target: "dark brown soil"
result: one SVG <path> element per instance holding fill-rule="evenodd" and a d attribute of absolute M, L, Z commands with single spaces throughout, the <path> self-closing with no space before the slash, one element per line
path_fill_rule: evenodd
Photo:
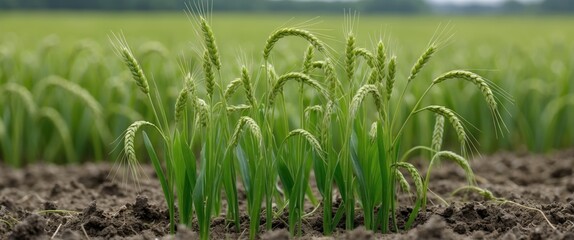
<path fill-rule="evenodd" d="M 451 191 L 466 184 L 462 171 L 448 163 L 436 168 L 431 177 L 431 191 L 447 200 L 451 204 L 445 205 L 433 194 L 429 195 L 429 207 L 419 215 L 414 229 L 385 235 L 368 231 L 360 227 L 352 231 L 338 229 L 333 238 L 358 240 L 366 239 L 574 239 L 574 149 L 547 155 L 501 153 L 487 157 L 474 159 L 472 163 L 480 186 L 489 189 L 497 196 L 531 207 L 542 210 L 556 229 L 552 229 L 539 212 L 522 208 L 512 204 L 500 204 L 485 200 L 477 194 L 461 194 L 450 198 Z M 11 169 L 4 166 L 0 167 L 0 239 L 96 239 L 153 239 L 157 237 L 167 239 L 193 239 L 199 236 L 193 231 L 180 226 L 176 236 L 167 236 L 169 225 L 168 215 L 159 184 L 155 179 L 152 167 L 143 165 L 143 176 L 138 186 L 113 178 L 114 165 L 104 163 L 75 166 L 33 165 L 20 170 Z M 214 239 L 229 239 L 246 238 L 247 232 L 234 232 L 222 218 L 215 218 L 212 225 Z M 304 221 L 304 239 L 326 239 L 321 234 L 321 213 L 318 211 Z M 261 239 L 289 239 L 285 222 L 280 219 L 272 224 L 278 229 L 260 234 Z M 404 220 L 414 202 L 406 195 L 400 198 L 401 206 L 397 212 L 399 222 Z M 361 215 L 357 214 L 356 224 L 362 223 Z"/>

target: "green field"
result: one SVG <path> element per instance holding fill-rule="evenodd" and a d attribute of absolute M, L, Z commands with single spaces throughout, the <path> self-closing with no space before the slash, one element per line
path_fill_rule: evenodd
<path fill-rule="evenodd" d="M 574 144 L 574 85 L 574 17 L 513 16 L 449 17 L 440 16 L 363 16 L 351 19 L 340 16 L 229 14 L 214 14 L 207 23 L 194 16 L 190 19 L 183 13 L 7 13 L 0 14 L 0 160 L 10 166 L 39 162 L 72 163 L 122 159 L 135 168 L 141 159 L 150 159 L 163 188 L 173 229 L 177 206 L 179 222 L 191 226 L 196 219 L 201 238 L 207 239 L 211 219 L 225 211 L 227 220 L 241 233 L 237 181 L 241 181 L 245 189 L 250 238 L 255 238 L 259 231 L 261 217 L 266 219 L 265 229 L 270 229 L 273 218 L 287 211 L 290 235 L 300 234 L 307 203 L 323 208 L 323 233 L 329 235 L 343 221 L 347 229 L 353 229 L 355 211 L 362 211 L 365 228 L 385 232 L 398 230 L 395 214 L 398 204 L 397 190 L 409 191 L 409 178 L 413 184 L 416 200 L 408 219 L 400 228 L 408 229 L 426 204 L 431 169 L 424 175 L 408 161 L 417 154 L 430 160 L 430 167 L 440 160 L 453 162 L 463 170 L 471 189 L 478 190 L 469 161 L 473 154 L 507 150 L 547 151 L 570 147 Z M 335 186 L 343 204 L 331 213 Z M 316 189 L 311 189 L 311 176 L 315 177 Z M 226 205 L 220 199 L 224 192 Z"/>
<path fill-rule="evenodd" d="M 568 104 L 554 103 L 565 107 L 548 107 L 550 102 L 565 101 L 574 92 L 573 79 L 574 31 L 574 18 L 567 17 L 499 16 L 464 17 L 460 16 L 366 16 L 359 17 L 353 29 L 357 36 L 357 46 L 373 49 L 378 39 L 383 39 L 390 53 L 398 55 L 399 79 L 404 78 L 411 65 L 424 50 L 435 33 L 443 31 L 438 40 L 444 42 L 421 75 L 430 80 L 438 73 L 454 69 L 472 70 L 497 84 L 512 96 L 515 104 L 505 104 L 509 113 L 502 113 L 511 133 L 494 141 L 489 140 L 493 131 L 484 128 L 490 119 L 480 114 L 479 110 L 464 105 L 459 98 L 439 100 L 457 106 L 462 116 L 478 123 L 483 132 L 474 132 L 482 151 L 493 151 L 500 148 L 542 151 L 570 146 L 574 143 L 574 129 L 567 126 L 574 116 L 572 111 L 565 111 Z M 125 75 L 126 69 L 120 64 L 121 58 L 114 54 L 110 39 L 115 34 L 123 34 L 138 57 L 159 49 L 164 56 L 149 56 L 150 60 L 141 59 L 145 71 L 156 80 L 172 103 L 180 87 L 183 74 L 177 66 L 183 58 L 198 72 L 201 65 L 198 57 L 202 40 L 194 31 L 195 27 L 183 11 L 180 13 L 52 13 L 36 12 L 32 13 L 6 12 L 0 15 L 1 34 L 0 39 L 1 60 L 0 83 L 17 82 L 29 88 L 47 76 L 56 75 L 80 84 L 106 108 L 113 104 L 127 103 L 120 108 L 133 108 L 133 99 L 114 99 L 100 83 Z M 343 62 L 338 55 L 344 51 L 344 29 L 347 22 L 342 15 L 323 16 L 283 14 L 274 15 L 254 14 L 216 14 L 212 16 L 213 27 L 225 65 L 222 78 L 228 82 L 239 75 L 239 63 L 254 67 L 261 64 L 261 51 L 268 35 L 280 27 L 300 27 L 312 31 L 328 44 L 338 62 Z M 281 49 L 275 57 L 281 58 L 284 64 L 275 67 L 288 69 L 301 58 L 300 54 L 282 54 L 283 50 L 304 53 L 304 41 L 293 40 L 278 44 Z M 93 150 L 87 134 L 75 142 L 81 146 L 76 155 L 81 159 L 107 156 L 109 144 L 103 142 L 100 150 Z M 113 137 L 117 137 L 127 124 L 110 116 L 107 121 Z M 65 119 L 72 127 L 72 132 L 82 124 L 79 119 Z M 418 137 L 407 134 L 406 138 L 418 143 L 429 136 Z M 553 117 L 540 117 L 544 111 L 553 113 Z M 461 91 L 460 86 L 451 86 L 452 91 Z M 424 128 L 414 124 L 410 129 Z M 68 62 L 72 56 L 76 58 L 72 63 Z M 82 48 L 90 50 L 80 54 Z"/>

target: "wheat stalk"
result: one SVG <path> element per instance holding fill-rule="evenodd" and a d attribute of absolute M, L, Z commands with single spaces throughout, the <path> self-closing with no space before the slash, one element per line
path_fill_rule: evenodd
<path fill-rule="evenodd" d="M 309 42 L 312 46 L 320 52 L 325 52 L 325 47 L 322 41 L 321 41 L 311 33 L 305 30 L 298 29 L 294 28 L 282 28 L 272 33 L 267 40 L 264 48 L 263 55 L 265 60 L 268 60 L 271 51 L 276 43 L 281 39 L 288 36 L 293 36 L 300 37 L 304 39 Z"/>
<path fill-rule="evenodd" d="M 5 123 L 2 119 L 1 117 L 0 120 L 0 139 L 4 139 L 4 138 L 6 134 L 6 127 Z"/>
<path fill-rule="evenodd" d="M 68 158 L 71 161 L 77 161 L 74 150 L 73 145 L 71 134 L 68 125 L 65 120 L 59 112 L 54 109 L 50 107 L 44 107 L 38 110 L 38 117 L 44 117 L 50 120 L 60 135 Z"/>

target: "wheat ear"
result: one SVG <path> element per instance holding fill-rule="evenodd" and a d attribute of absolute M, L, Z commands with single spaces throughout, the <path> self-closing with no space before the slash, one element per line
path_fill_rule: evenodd
<path fill-rule="evenodd" d="M 208 123 L 209 121 L 209 106 L 204 100 L 200 98 L 196 98 L 195 104 L 196 110 L 197 108 L 199 112 L 199 116 L 200 124 L 205 127 Z"/>
<path fill-rule="evenodd" d="M 421 198 L 423 196 L 424 192 L 424 187 L 422 179 L 419 173 L 416 168 L 416 167 L 409 163 L 405 162 L 401 162 L 394 164 L 398 167 L 404 168 L 408 171 L 412 178 L 416 189 L 416 192 L 417 198 Z"/>
<path fill-rule="evenodd" d="M 254 92 L 252 86 L 252 81 L 251 81 L 249 73 L 246 67 L 244 65 L 241 70 L 241 79 L 243 84 L 242 84 L 247 98 L 251 106 L 256 106 L 256 100 L 254 96 Z"/>
<path fill-rule="evenodd" d="M 307 49 L 304 56 L 303 63 L 302 73 L 307 74 L 309 74 L 313 68 L 313 60 L 312 62 L 314 55 L 314 48 L 311 44 Z"/>
<path fill-rule="evenodd" d="M 373 122 L 370 127 L 369 134 L 368 133 L 370 141 L 372 143 L 376 141 L 377 135 L 378 126 L 377 122 Z"/>
<path fill-rule="evenodd" d="M 321 41 L 311 33 L 309 31 L 293 28 L 282 28 L 272 33 L 267 40 L 264 49 L 263 54 L 264 60 L 268 60 L 271 51 L 276 43 L 281 39 L 288 36 L 293 36 L 300 37 L 304 39 L 309 42 L 312 46 L 320 52 L 325 52 L 325 47 L 322 41 Z"/>
<path fill-rule="evenodd" d="M 228 113 L 232 113 L 241 111 L 248 110 L 252 108 L 252 106 L 244 104 L 240 104 L 238 105 L 232 105 L 227 107 L 227 109 Z"/>
<path fill-rule="evenodd" d="M 401 189 L 405 192 L 410 192 L 410 187 L 409 183 L 401 172 L 397 169 L 395 169 L 395 173 L 398 179 Z"/>
<path fill-rule="evenodd" d="M 436 50 L 436 45 L 432 45 L 427 48 L 427 49 L 418 59 L 416 63 L 414 65 L 411 70 L 410 77 L 409 75 L 408 80 L 409 82 L 413 80 L 421 70 L 424 66 L 430 59 L 435 52 Z"/>
<path fill-rule="evenodd" d="M 388 69 L 388 74 L 386 80 L 387 100 L 390 100 L 392 93 L 395 81 L 396 69 L 396 56 L 394 56 L 389 60 Z"/>
<path fill-rule="evenodd" d="M 326 145 L 329 136 L 331 123 L 332 116 L 335 111 L 335 105 L 334 101 L 330 100 L 326 105 L 323 118 L 322 120 L 320 134 L 321 142 Z"/>
<path fill-rule="evenodd" d="M 149 87 L 147 79 L 141 67 L 131 51 L 127 46 L 122 46 L 119 50 L 124 60 L 124 62 L 128 67 L 136 84 L 140 89 L 143 93 L 148 94 L 149 92 Z"/>
<path fill-rule="evenodd" d="M 26 109 L 31 116 L 35 115 L 37 111 L 37 107 L 32 93 L 25 87 L 21 85 L 11 82 L 9 82 L 0 87 L 0 92 L 11 92 L 19 96 L 19 97 L 25 105 Z"/>
<path fill-rule="evenodd" d="M 355 57 L 362 57 L 366 62 L 369 67 L 374 69 L 375 67 L 375 58 L 373 54 L 371 52 L 364 48 L 356 48 L 355 47 L 354 52 Z"/>
<path fill-rule="evenodd" d="M 445 159 L 450 160 L 454 162 L 465 171 L 465 174 L 469 185 L 473 185 L 475 184 L 475 180 L 473 172 L 469 163 L 467 159 L 453 152 L 449 151 L 441 151 L 437 153 L 436 153 L 432 160 L 430 164 L 433 165 L 437 159 Z"/>
<path fill-rule="evenodd" d="M 219 70 L 221 69 L 221 63 L 216 43 L 215 38 L 215 36 L 210 26 L 205 19 L 201 16 L 200 17 L 200 22 L 201 28 L 206 46 L 209 58 L 212 64 Z"/>
<path fill-rule="evenodd" d="M 304 108 L 304 112 L 305 118 L 309 118 L 311 113 L 315 113 L 322 114 L 323 112 L 323 107 L 320 105 L 315 105 Z"/>
<path fill-rule="evenodd" d="M 436 115 L 435 120 L 435 124 L 433 132 L 432 139 L 431 148 L 437 152 L 441 150 L 442 146 L 444 129 L 444 122 L 445 120 L 443 115 L 437 114 Z"/>
<path fill-rule="evenodd" d="M 376 57 L 376 65 L 378 78 L 377 79 L 378 82 L 382 82 L 383 79 L 385 75 L 385 70 L 386 58 L 387 58 L 385 50 L 385 46 L 382 41 L 379 41 L 377 46 Z"/>
<path fill-rule="evenodd" d="M 292 73 L 287 73 L 279 77 L 271 92 L 269 96 L 269 106 L 273 105 L 275 97 L 283 91 L 283 88 L 287 81 L 294 80 L 308 85 L 312 87 L 322 94 L 323 96 L 327 96 L 327 94 L 322 86 L 315 80 L 310 78 L 309 76 L 302 73 L 294 72 L 290 72 Z"/>
<path fill-rule="evenodd" d="M 311 146 L 320 157 L 324 157 L 324 153 L 320 143 L 319 142 L 311 133 L 303 129 L 295 129 L 290 132 L 287 136 L 284 141 L 292 137 L 299 136 L 303 137 Z"/>
<path fill-rule="evenodd" d="M 42 94 L 46 87 L 50 86 L 54 86 L 64 90 L 74 95 L 83 101 L 93 113 L 97 116 L 101 116 L 102 112 L 102 107 L 98 101 L 85 89 L 79 85 L 75 83 L 56 76 L 51 76 L 41 81 L 37 88 L 35 89 L 35 93 Z"/>
<path fill-rule="evenodd" d="M 324 69 L 326 64 L 325 61 L 315 61 L 311 63 L 311 69 Z"/>
<path fill-rule="evenodd" d="M 182 88 L 176 100 L 174 118 L 175 116 L 175 123 L 177 124 L 181 121 L 182 115 L 185 109 L 185 105 L 186 106 L 189 94 L 189 90 L 185 87 L 183 88 Z"/>
<path fill-rule="evenodd" d="M 213 96 L 215 83 L 215 76 L 212 68 L 212 64 L 210 59 L 210 55 L 208 50 L 207 49 L 204 53 L 203 58 L 203 68 L 205 76 L 206 82 L 206 89 L 210 100 L 211 98 L 212 100 Z"/>
<path fill-rule="evenodd" d="M 237 78 L 233 80 L 226 86 L 226 88 L 224 92 L 224 97 L 226 101 L 229 101 L 230 98 L 237 90 L 243 83 L 241 78 Z"/>
<path fill-rule="evenodd" d="M 258 141 L 259 147 L 263 147 L 263 140 L 260 128 L 258 124 L 251 118 L 246 116 L 242 116 L 236 125 L 234 132 L 231 137 L 230 140 L 229 149 L 230 149 L 236 146 L 239 142 L 239 138 L 243 130 L 243 126 L 247 125 L 250 131 L 253 136 Z"/>
<path fill-rule="evenodd" d="M 347 80 L 350 82 L 352 81 L 354 74 L 354 68 L 356 56 L 355 53 L 355 37 L 351 34 L 350 33 L 346 40 L 345 59 L 345 68 L 347 76 Z"/>
<path fill-rule="evenodd" d="M 131 124 L 127 129 L 124 136 L 124 152 L 126 155 L 128 162 L 128 166 L 130 167 L 132 175 L 136 180 L 138 175 L 137 170 L 138 162 L 135 149 L 135 138 L 137 133 L 141 127 L 148 126 L 152 127 L 157 128 L 154 124 L 146 121 L 136 121 Z"/>
<path fill-rule="evenodd" d="M 141 127 L 146 126 L 150 126 L 155 127 L 155 125 L 149 122 L 145 121 L 137 121 L 133 123 L 128 127 L 124 136 L 124 151 L 127 157 L 128 161 L 132 164 L 134 164 L 138 162 L 136 155 L 135 146 L 135 138 L 136 134 Z"/>
<path fill-rule="evenodd" d="M 417 111 L 418 112 L 426 110 L 430 111 L 443 116 L 449 120 L 453 126 L 457 134 L 462 150 L 463 148 L 463 153 L 466 146 L 467 136 L 463 125 L 461 121 L 458 117 L 455 112 L 450 109 L 443 106 L 432 105 L 423 108 Z"/>
<path fill-rule="evenodd" d="M 497 110 L 497 103 L 491 89 L 487 83 L 487 81 L 477 74 L 468 71 L 460 70 L 455 70 L 446 73 L 440 76 L 433 80 L 433 84 L 437 84 L 450 79 L 463 79 L 471 82 L 477 86 L 483 94 L 491 110 Z"/>
<path fill-rule="evenodd" d="M 381 104 L 381 100 L 382 98 L 376 86 L 371 84 L 367 84 L 367 85 L 362 86 L 357 92 L 352 99 L 350 106 L 350 116 L 355 117 L 358 110 L 363 101 L 368 94 L 372 94 L 378 111 L 381 111 L 382 107 Z"/>
<path fill-rule="evenodd" d="M 328 58 L 324 60 L 325 66 L 324 64 L 326 79 L 328 86 L 329 100 L 334 100 L 337 95 L 337 87 L 339 83 L 335 72 L 335 69 L 329 58 Z"/>

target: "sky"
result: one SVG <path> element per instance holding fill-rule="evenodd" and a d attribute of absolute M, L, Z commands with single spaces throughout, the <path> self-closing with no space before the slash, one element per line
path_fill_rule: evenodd
<path fill-rule="evenodd" d="M 460 5 L 473 4 L 477 4 L 494 5 L 502 3 L 506 1 L 507 0 L 425 0 L 431 3 L 444 4 L 455 4 Z M 517 0 L 520 2 L 530 3 L 533 2 L 538 2 L 538 0 Z"/>

